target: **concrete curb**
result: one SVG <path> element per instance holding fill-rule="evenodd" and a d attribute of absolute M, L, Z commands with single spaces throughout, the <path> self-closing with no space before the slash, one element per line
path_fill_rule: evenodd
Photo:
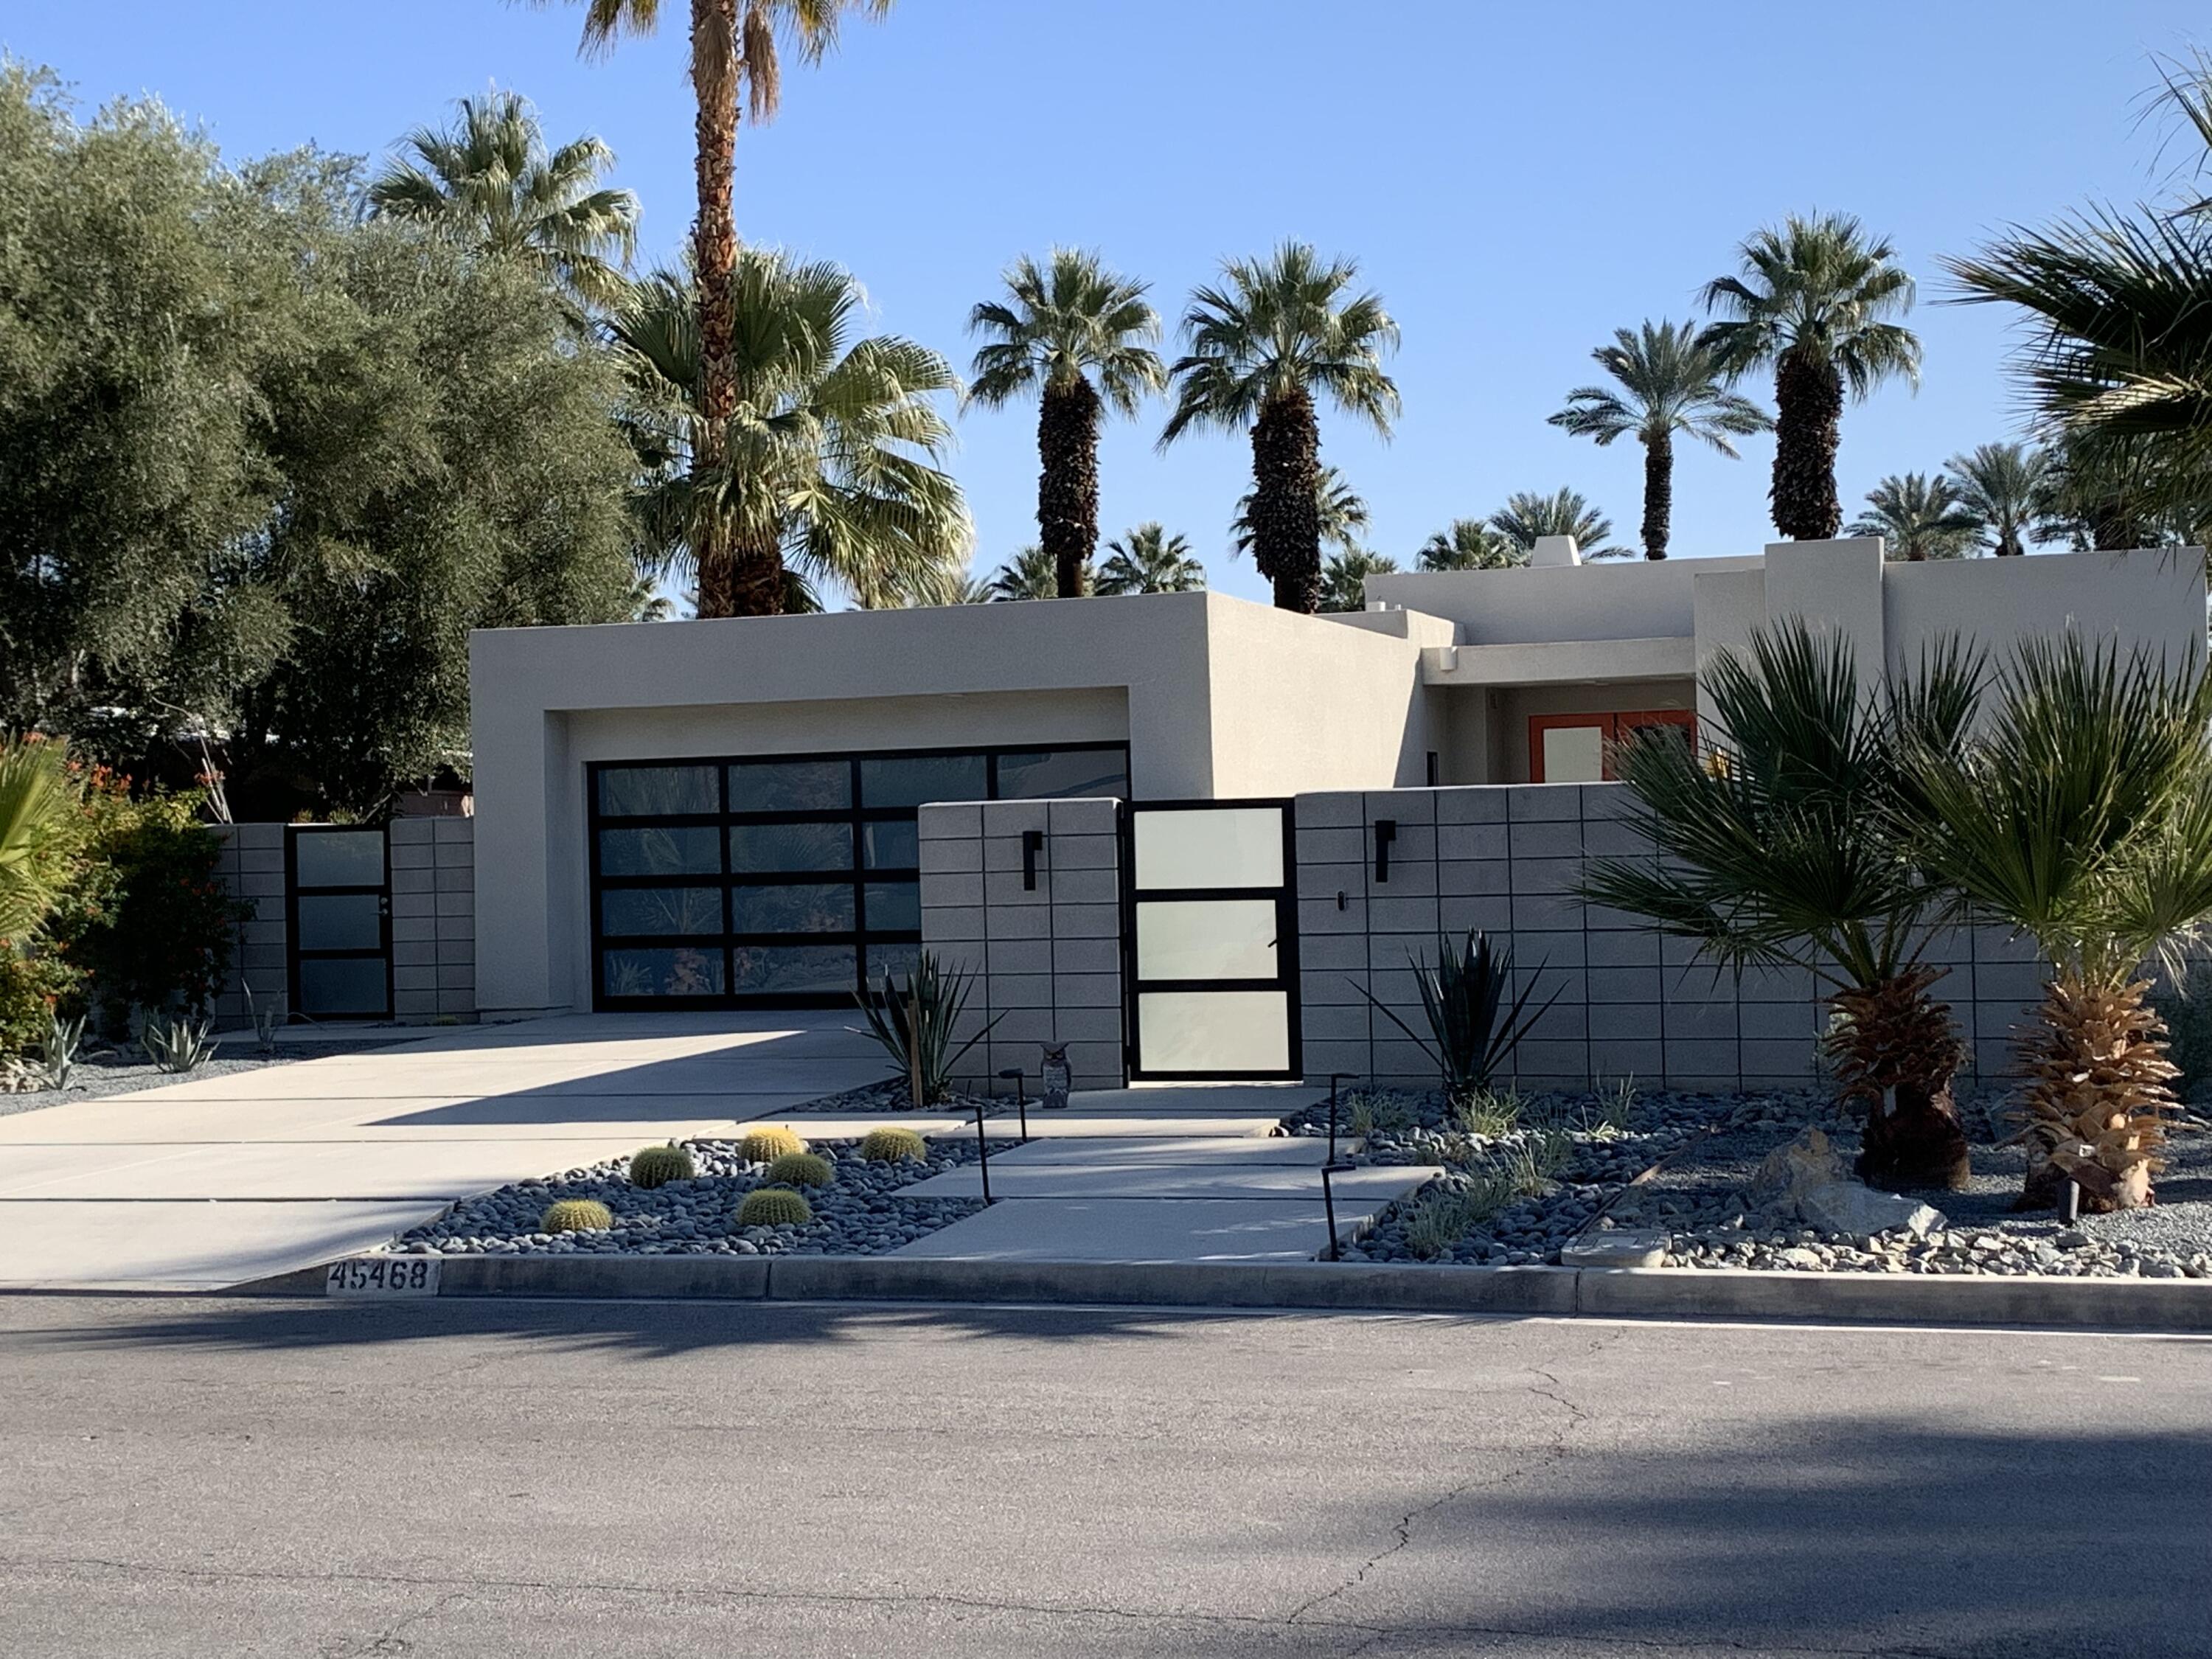
<path fill-rule="evenodd" d="M 439 1295 L 449 1297 L 945 1302 L 1841 1322 L 2212 1333 L 2212 1281 L 1621 1268 L 1420 1267 L 1394 1264 L 1021 1262 L 824 1256 L 542 1256 L 442 1257 Z M 237 1286 L 226 1294 L 320 1295 L 326 1270 L 319 1267 Z"/>

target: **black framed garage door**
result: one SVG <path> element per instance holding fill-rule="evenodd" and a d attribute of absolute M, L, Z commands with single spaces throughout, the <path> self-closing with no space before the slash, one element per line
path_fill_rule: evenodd
<path fill-rule="evenodd" d="M 1126 743 L 1018 749 L 902 750 L 592 763 L 586 775 L 595 1006 L 604 1009 L 848 1006 L 865 981 L 912 965 L 921 939 L 916 818 L 923 802 L 1127 795 Z"/>

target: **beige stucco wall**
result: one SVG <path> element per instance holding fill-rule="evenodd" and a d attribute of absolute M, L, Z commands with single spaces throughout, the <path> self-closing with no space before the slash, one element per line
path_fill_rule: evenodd
<path fill-rule="evenodd" d="M 1472 645 L 1692 636 L 1695 586 L 1698 577 L 1734 569 L 1758 568 L 1756 556 L 1601 562 L 1571 567 L 1528 567 L 1485 571 L 1399 573 L 1368 578 L 1364 592 L 1370 605 L 1380 603 L 1451 620 L 1458 625 L 1460 642 Z"/>

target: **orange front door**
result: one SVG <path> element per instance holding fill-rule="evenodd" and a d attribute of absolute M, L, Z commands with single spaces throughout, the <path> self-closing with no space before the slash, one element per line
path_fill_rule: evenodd
<path fill-rule="evenodd" d="M 1677 727 L 1694 744 L 1695 715 L 1690 711 L 1662 709 L 1531 715 L 1528 720 L 1529 781 L 1533 782 L 1589 782 L 1612 780 L 1612 747 L 1638 730 L 1655 726 Z"/>

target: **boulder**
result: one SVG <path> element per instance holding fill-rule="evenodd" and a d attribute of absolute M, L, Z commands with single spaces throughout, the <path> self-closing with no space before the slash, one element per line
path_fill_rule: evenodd
<path fill-rule="evenodd" d="M 1850 1175 L 1826 1133 L 1816 1127 L 1810 1127 L 1768 1153 L 1746 1188 L 1746 1195 L 1751 1207 L 1785 1216 L 1794 1215 L 1802 1194 L 1850 1179 Z"/>
<path fill-rule="evenodd" d="M 1810 1188 L 1796 1195 L 1796 1218 L 1826 1232 L 1865 1241 L 1878 1233 L 1905 1232 L 1918 1237 L 1944 1225 L 1945 1218 L 1940 1211 L 1909 1197 L 1876 1190 L 1848 1178 Z"/>
<path fill-rule="evenodd" d="M 1562 1248 L 1561 1265 L 1576 1267 L 1613 1268 L 1656 1267 L 1662 1266 L 1668 1245 L 1668 1235 L 1658 1231 L 1636 1228 L 1586 1233 Z"/>

